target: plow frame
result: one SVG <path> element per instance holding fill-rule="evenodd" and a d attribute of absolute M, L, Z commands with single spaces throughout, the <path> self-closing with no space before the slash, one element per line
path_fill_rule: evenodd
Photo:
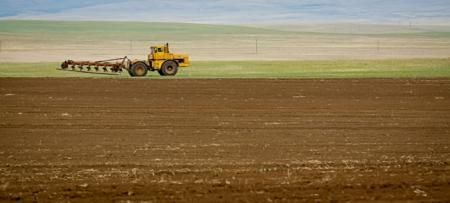
<path fill-rule="evenodd" d="M 62 63 L 60 68 L 62 68 L 58 70 L 63 70 L 74 71 L 78 72 L 99 73 L 100 70 L 103 70 L 103 73 L 110 74 L 115 74 L 123 72 L 123 68 L 124 69 L 128 71 L 130 68 L 131 64 L 131 60 L 126 56 L 125 57 L 96 61 L 81 61 L 67 60 Z"/>

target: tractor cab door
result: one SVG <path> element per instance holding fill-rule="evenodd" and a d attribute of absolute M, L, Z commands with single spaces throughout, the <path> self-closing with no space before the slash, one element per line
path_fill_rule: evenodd
<path fill-rule="evenodd" d="M 165 55 L 163 47 L 154 47 L 153 49 L 152 47 L 152 51 L 153 59 L 156 60 L 163 60 L 165 57 Z"/>

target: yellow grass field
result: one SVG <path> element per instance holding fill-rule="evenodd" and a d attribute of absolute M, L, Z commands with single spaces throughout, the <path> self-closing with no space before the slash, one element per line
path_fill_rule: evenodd
<path fill-rule="evenodd" d="M 422 58 L 446 58 L 450 56 L 450 28 L 442 26 L 414 27 L 370 25 L 308 25 L 255 27 L 243 26 L 211 25 L 176 23 L 101 22 L 69 22 L 47 21 L 0 21 L 0 62 L 59 62 L 66 59 L 85 60 L 94 60 L 127 56 L 132 58 L 145 59 L 151 45 L 169 42 L 174 52 L 189 53 L 194 61 L 225 61 L 232 60 L 236 61 L 307 60 L 343 60 L 366 59 L 399 59 Z"/>

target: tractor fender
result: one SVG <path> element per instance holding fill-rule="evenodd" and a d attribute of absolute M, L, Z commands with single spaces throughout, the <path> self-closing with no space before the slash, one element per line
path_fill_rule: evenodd
<path fill-rule="evenodd" d="M 180 66 L 179 62 L 176 60 L 171 60 L 173 61 L 178 65 L 176 66 Z"/>
<path fill-rule="evenodd" d="M 169 59 L 171 60 L 166 60 L 160 64 L 162 65 L 160 67 L 161 69 L 163 65 L 167 62 L 172 62 L 176 63 L 176 64 L 179 68 L 179 62 L 175 60 Z"/>

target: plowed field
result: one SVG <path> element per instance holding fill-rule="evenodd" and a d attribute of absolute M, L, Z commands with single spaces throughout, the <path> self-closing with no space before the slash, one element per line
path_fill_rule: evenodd
<path fill-rule="evenodd" d="M 290 201 L 376 200 L 383 201 L 425 200 L 450 201 L 450 79 L 412 79 L 316 80 L 312 79 L 298 80 L 242 79 L 208 80 L 49 79 L 37 78 L 33 79 L 0 79 L 0 201 L 84 201 L 89 202 L 120 201 L 247 201 L 268 202 L 285 200 Z"/>

